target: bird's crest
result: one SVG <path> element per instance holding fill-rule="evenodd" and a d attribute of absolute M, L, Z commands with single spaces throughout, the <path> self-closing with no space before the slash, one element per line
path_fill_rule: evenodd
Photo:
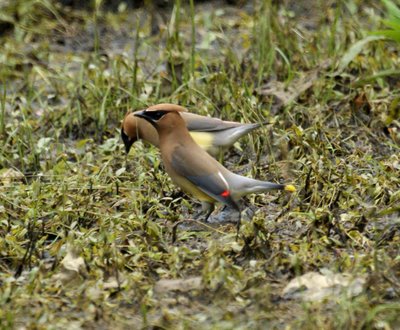
<path fill-rule="evenodd" d="M 161 103 L 161 104 L 154 105 L 147 108 L 145 111 L 155 111 L 174 112 L 185 112 L 189 111 L 185 108 L 181 106 L 174 104 L 165 103 Z"/>

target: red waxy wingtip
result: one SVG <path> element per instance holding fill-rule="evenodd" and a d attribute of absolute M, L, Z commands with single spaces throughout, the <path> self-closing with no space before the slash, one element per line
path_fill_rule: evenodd
<path fill-rule="evenodd" d="M 226 191 L 223 191 L 220 195 L 223 197 L 228 197 L 230 194 L 229 190 L 224 190 Z"/>

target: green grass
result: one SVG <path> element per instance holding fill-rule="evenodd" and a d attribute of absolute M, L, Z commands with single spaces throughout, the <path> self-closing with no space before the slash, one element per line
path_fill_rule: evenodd
<path fill-rule="evenodd" d="M 380 39 L 354 44 L 380 28 L 380 13 L 384 8 L 364 1 L 337 2 L 336 7 L 319 0 L 315 6 L 277 6 L 274 1 L 256 2 L 250 8 L 224 6 L 215 8 L 215 4 L 178 1 L 165 14 L 148 2 L 143 8 L 108 12 L 98 0 L 88 12 L 64 8 L 52 1 L 8 1 L 0 6 L 0 22 L 8 22 L 8 29 L 0 37 L 0 292 L 0 328 L 75 328 L 252 329 L 276 328 L 299 329 L 394 329 L 399 327 L 400 261 L 399 257 L 400 149 L 398 142 L 385 133 L 388 126 L 397 124 L 398 76 L 386 74 L 397 68 L 398 45 Z M 172 243 L 173 224 L 195 214 L 197 204 L 178 190 L 164 172 L 157 149 L 137 142 L 127 157 L 118 133 L 120 122 L 127 110 L 163 102 L 180 103 L 196 113 L 245 122 L 266 121 L 273 122 L 242 141 L 225 155 L 224 164 L 234 172 L 268 180 L 294 183 L 299 190 L 291 195 L 276 193 L 246 197 L 244 207 L 252 205 L 256 212 L 251 222 L 244 222 L 237 242 L 234 224 L 200 230 L 178 229 L 176 243 Z M 323 269 L 367 277 L 363 292 L 353 298 L 343 294 L 318 302 L 283 299 L 282 290 L 296 276 Z M 184 279 L 201 276 L 201 286 L 191 290 L 157 291 L 161 279 Z M 280 102 L 274 95 L 287 97 L 294 93 L 292 102 Z"/>

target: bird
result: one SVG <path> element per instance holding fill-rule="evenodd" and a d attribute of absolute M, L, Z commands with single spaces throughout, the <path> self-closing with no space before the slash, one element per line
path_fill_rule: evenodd
<path fill-rule="evenodd" d="M 226 168 L 198 145 L 190 134 L 181 115 L 183 109 L 176 107 L 166 107 L 158 106 L 158 107 L 137 112 L 133 115 L 147 121 L 157 130 L 159 137 L 159 147 L 164 167 L 174 183 L 188 194 L 196 198 L 202 202 L 202 211 L 200 215 L 204 214 L 204 218 L 206 222 L 213 211 L 217 201 L 238 211 L 237 232 L 239 232 L 241 217 L 241 211 L 238 202 L 241 197 L 248 194 L 265 192 L 274 189 L 292 192 L 296 191 L 294 186 L 263 181 L 241 176 L 232 172 Z"/>
<path fill-rule="evenodd" d="M 240 138 L 244 135 L 268 123 L 242 123 L 230 121 L 224 121 L 218 118 L 211 117 L 207 117 L 188 112 L 186 108 L 175 104 L 164 103 L 151 106 L 147 108 L 148 112 L 160 109 L 169 110 L 173 110 L 179 113 L 184 120 L 192 138 L 213 157 L 218 157 L 224 151 L 231 146 Z M 124 118 L 121 127 L 121 137 L 124 143 L 126 153 L 128 154 L 134 142 L 140 139 L 148 142 L 157 147 L 159 146 L 159 137 L 156 129 L 147 121 L 135 115 L 143 110 L 133 112 L 128 112 Z"/>

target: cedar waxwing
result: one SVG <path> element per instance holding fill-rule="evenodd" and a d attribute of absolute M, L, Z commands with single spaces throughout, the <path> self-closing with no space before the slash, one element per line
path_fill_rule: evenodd
<path fill-rule="evenodd" d="M 145 119 L 154 126 L 159 135 L 159 145 L 162 159 L 166 170 L 175 184 L 182 188 L 187 193 L 202 201 L 206 221 L 214 209 L 215 202 L 220 202 L 237 210 L 239 214 L 238 229 L 240 225 L 240 210 L 238 206 L 237 201 L 241 196 L 252 193 L 259 193 L 274 189 L 285 190 L 290 192 L 295 191 L 295 187 L 291 185 L 277 184 L 269 182 L 257 180 L 235 174 L 228 170 L 199 146 L 190 135 L 183 119 L 179 113 L 183 111 L 178 108 L 168 108 L 156 107 L 158 108 L 145 110 L 135 113 L 135 116 Z"/>
<path fill-rule="evenodd" d="M 161 109 L 164 110 L 174 110 L 180 113 L 185 122 L 190 134 L 197 144 L 215 157 L 222 151 L 233 145 L 239 138 L 266 123 L 255 123 L 245 124 L 236 122 L 226 121 L 216 118 L 202 116 L 187 112 L 188 110 L 178 105 L 170 104 L 157 104 L 146 109 L 150 111 Z M 133 143 L 139 139 L 142 139 L 156 146 L 160 145 L 157 131 L 148 121 L 134 115 L 139 113 L 143 110 L 138 111 L 126 114 L 121 126 L 121 136 L 125 146 L 126 152 L 128 153 Z"/>

